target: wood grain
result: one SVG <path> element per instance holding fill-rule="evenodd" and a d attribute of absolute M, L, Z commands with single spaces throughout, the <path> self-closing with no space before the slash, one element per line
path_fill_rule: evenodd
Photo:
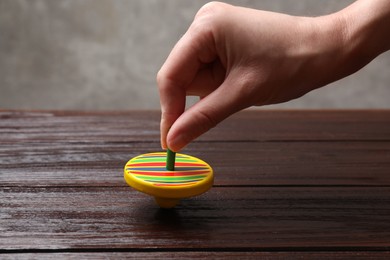
<path fill-rule="evenodd" d="M 390 114 L 386 111 L 353 110 L 349 111 L 309 111 L 244 111 L 234 115 L 197 140 L 202 142 L 229 141 L 261 141 L 334 140 L 390 140 Z M 111 142 L 159 142 L 159 112 L 151 111 L 93 113 L 79 112 L 40 112 L 0 111 L 0 143 L 30 142 L 79 142 L 83 143 L 92 142 L 104 143 Z"/>
<path fill-rule="evenodd" d="M 204 195 L 183 201 L 180 206 L 173 210 L 160 210 L 150 197 L 133 190 L 129 187 L 93 188 L 60 187 L 44 188 L 13 187 L 1 189 L 0 245 L 5 249 L 111 248 L 197 248 L 221 250 L 234 249 L 306 248 L 329 249 L 367 249 L 380 248 L 390 250 L 390 187 L 361 188 L 353 187 L 310 187 L 214 188 Z"/>
<path fill-rule="evenodd" d="M 390 113 L 367 111 L 328 111 L 319 113 L 314 111 L 245 111 L 236 115 L 202 139 L 191 144 L 184 152 L 204 159 L 212 165 L 216 174 L 215 185 L 389 185 L 390 145 Z M 155 112 L 97 113 L 55 112 L 4 112 L 0 113 L 0 165 L 0 185 L 110 185 L 123 185 L 122 169 L 127 160 L 142 153 L 160 150 L 158 135 L 158 124 L 159 114 Z M 25 176 L 21 182 L 20 175 Z"/>
<path fill-rule="evenodd" d="M 389 258 L 390 245 L 390 111 L 244 111 L 233 116 L 188 146 L 183 152 L 202 158 L 211 164 L 215 172 L 215 185 L 209 192 L 198 197 L 184 200 L 176 209 L 169 211 L 159 209 L 151 198 L 128 187 L 123 180 L 123 167 L 127 160 L 139 154 L 159 150 L 159 111 L 103 112 L 18 111 L 0 111 L 0 259 L 65 257 L 90 259 L 131 257 L 136 258 L 205 258 L 211 256 L 215 259 L 262 258 L 336 259 L 341 258 Z"/>
<path fill-rule="evenodd" d="M 212 165 L 215 173 L 215 186 L 228 185 L 390 185 L 390 142 L 352 142 L 219 142 L 208 145 L 197 143 L 191 144 L 184 152 L 203 159 Z M 123 186 L 123 167 L 129 159 L 143 153 L 155 151 L 157 145 L 148 143 L 110 143 L 104 144 L 38 143 L 33 145 L 7 144 L 0 146 L 0 186 L 16 185 L 21 186 L 67 186 L 71 185 L 80 186 Z"/>
<path fill-rule="evenodd" d="M 53 259 L 53 253 L 55 257 L 61 259 L 83 259 L 87 260 L 90 259 L 94 260 L 99 259 L 179 259 L 211 259 L 215 260 L 236 259 L 308 259 L 310 260 L 315 259 L 384 259 L 388 260 L 390 256 L 390 252 L 369 252 L 365 251 L 361 252 L 301 252 L 258 252 L 254 251 L 248 252 L 217 252 L 213 251 L 205 252 L 182 251 L 164 252 L 106 252 L 102 251 L 98 252 L 82 253 L 66 252 L 64 253 L 58 250 L 55 250 L 42 253 L 32 252 L 34 253 L 26 253 L 2 254 L 1 256 L 3 260 L 12 259 L 39 259 L 43 260 L 48 259 Z"/>

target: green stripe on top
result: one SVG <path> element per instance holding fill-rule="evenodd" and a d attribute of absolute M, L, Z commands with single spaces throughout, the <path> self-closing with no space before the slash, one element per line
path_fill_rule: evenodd
<path fill-rule="evenodd" d="M 167 170 L 167 152 L 160 152 L 158 153 L 152 153 L 137 157 L 132 159 L 127 165 L 126 171 L 141 181 L 152 183 L 153 185 L 168 184 L 175 184 L 175 188 L 181 185 L 186 185 L 187 188 L 190 182 L 190 185 L 195 185 L 208 177 L 211 171 L 206 163 L 194 157 L 180 154 L 176 154 L 176 160 L 172 163 L 176 170 Z M 191 174 L 186 175 L 186 171 Z"/>
<path fill-rule="evenodd" d="M 184 181 L 195 181 L 200 180 L 206 177 L 206 175 L 185 176 L 179 177 L 173 177 L 151 176 L 143 176 L 135 175 L 136 177 L 146 181 L 152 181 L 156 182 L 159 181 L 166 182 L 173 181 L 171 182 Z"/>

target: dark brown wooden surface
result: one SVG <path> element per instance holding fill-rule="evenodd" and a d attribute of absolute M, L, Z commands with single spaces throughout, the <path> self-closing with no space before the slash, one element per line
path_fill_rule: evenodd
<path fill-rule="evenodd" d="M 188 146 L 183 152 L 199 157 L 210 163 L 215 171 L 215 185 L 208 193 L 186 200 L 173 210 L 160 210 L 151 198 L 128 187 L 123 180 L 123 167 L 127 160 L 139 154 L 159 150 L 159 112 L 98 112 L 0 111 L 0 258 L 47 258 L 58 257 L 84 259 L 133 257 L 138 258 L 164 258 L 183 257 L 223 259 L 229 258 L 299 258 L 307 259 L 364 258 L 368 257 L 385 259 L 390 257 L 390 111 L 249 111 L 238 113 Z"/>

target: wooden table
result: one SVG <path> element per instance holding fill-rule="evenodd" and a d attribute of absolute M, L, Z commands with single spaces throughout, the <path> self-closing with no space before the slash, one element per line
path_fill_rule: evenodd
<path fill-rule="evenodd" d="M 249 111 L 238 113 L 187 147 L 183 152 L 203 159 L 211 164 L 215 173 L 215 185 L 210 191 L 198 197 L 185 200 L 174 210 L 160 210 L 152 198 L 128 187 L 123 178 L 123 167 L 127 160 L 139 154 L 160 150 L 159 137 L 159 112 L 112 112 L 102 113 L 2 111 L 0 116 L 0 258 L 67 258 L 84 259 L 133 257 L 138 259 L 183 257 L 238 258 L 333 258 L 363 257 L 390 258 L 390 111 Z"/>

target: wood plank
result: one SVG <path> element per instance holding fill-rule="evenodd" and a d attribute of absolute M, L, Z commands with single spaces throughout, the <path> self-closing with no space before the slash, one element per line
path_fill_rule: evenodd
<path fill-rule="evenodd" d="M 119 142 L 148 141 L 158 141 L 159 137 L 159 112 L 155 111 L 150 112 L 146 111 L 134 112 L 116 112 L 100 113 L 92 112 L 88 113 L 84 112 L 51 112 L 47 111 L 41 112 L 15 111 L 0 111 L 0 143 L 28 143 L 53 142 L 64 143 L 79 142 L 83 143 L 92 142 Z"/>
<path fill-rule="evenodd" d="M 390 140 L 390 111 L 372 111 L 368 110 L 360 111 L 353 110 L 349 111 L 290 111 L 266 110 L 254 111 L 250 110 L 237 113 L 197 140 L 202 142 L 219 141 L 238 141 L 313 140 Z M 159 142 L 159 121 L 160 115 L 158 111 L 112 112 L 101 113 L 91 112 L 62 112 L 0 111 L 0 144 L 7 143 L 72 142 L 79 142 L 83 143 L 92 142 L 106 143 L 111 142 Z"/>
<path fill-rule="evenodd" d="M 234 259 L 311 259 L 375 259 L 390 259 L 390 251 L 380 252 L 369 252 L 365 251 L 361 252 L 212 252 L 175 252 L 104 252 L 72 253 L 59 253 L 55 251 L 54 252 L 38 253 L 24 253 L 4 254 L 0 255 L 3 260 L 12 259 L 39 259 L 43 260 L 48 259 L 53 259 L 54 255 L 58 259 L 87 259 L 122 259 L 126 258 L 139 259 L 211 259 L 215 260 Z"/>
<path fill-rule="evenodd" d="M 275 141 L 303 140 L 307 141 L 314 140 L 330 141 L 341 140 L 389 140 L 390 136 L 390 110 L 246 110 L 238 113 L 222 123 L 210 132 L 208 136 L 205 136 L 205 141 L 211 140 L 215 141 L 220 140 L 236 140 L 259 141 Z"/>
<path fill-rule="evenodd" d="M 65 249 L 92 250 L 97 248 L 126 249 L 148 249 L 163 248 L 168 251 L 172 249 L 217 250 L 268 250 L 287 251 L 291 250 L 310 251 L 323 251 L 390 250 L 390 187 L 277 187 L 215 188 L 201 196 L 183 201 L 176 210 L 160 210 L 151 198 L 127 187 L 87 188 L 64 187 L 60 188 L 36 187 L 1 187 L 0 244 L 2 249 L 21 249 L 25 250 L 38 249 Z"/>
<path fill-rule="evenodd" d="M 363 142 L 352 141 L 348 142 L 218 142 L 208 145 L 199 142 L 191 144 L 184 152 L 201 158 L 209 163 L 213 167 L 215 174 L 215 186 L 252 185 L 346 185 L 390 185 L 390 142 Z M 158 150 L 158 143 L 65 143 L 3 144 L 0 148 L 0 186 L 72 186 L 122 186 L 124 182 L 123 177 L 123 167 L 129 159 L 140 154 Z"/>

